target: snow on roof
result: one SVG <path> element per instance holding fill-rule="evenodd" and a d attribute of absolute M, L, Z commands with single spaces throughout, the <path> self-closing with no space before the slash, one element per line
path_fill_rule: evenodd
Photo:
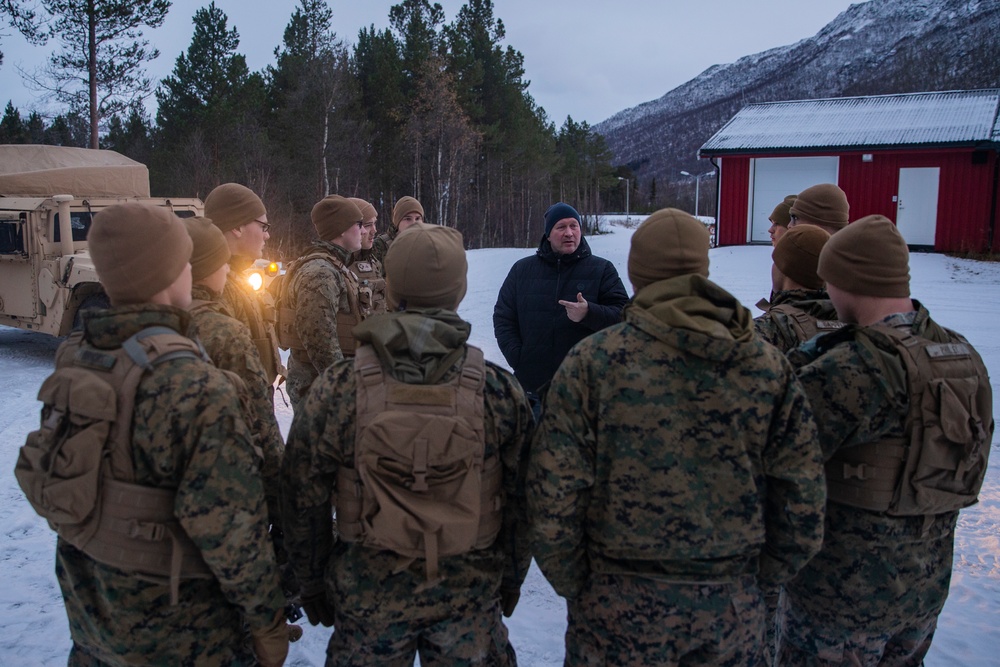
<path fill-rule="evenodd" d="M 1000 119 L 998 115 L 1000 89 L 939 92 L 775 102 L 747 105 L 700 148 L 699 155 L 811 149 L 974 145 L 1000 143 Z"/>

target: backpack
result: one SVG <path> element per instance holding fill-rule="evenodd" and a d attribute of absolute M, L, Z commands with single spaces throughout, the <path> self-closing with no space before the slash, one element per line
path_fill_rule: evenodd
<path fill-rule="evenodd" d="M 44 381 L 37 397 L 43 404 L 41 428 L 30 433 L 20 451 L 14 473 L 30 504 L 60 537 L 98 562 L 170 582 L 172 604 L 176 604 L 180 578 L 208 578 L 213 575 L 173 514 L 175 490 L 135 485 L 131 445 L 132 420 L 136 390 L 142 377 L 158 365 L 177 358 L 206 359 L 199 344 L 166 327 L 148 327 L 126 340 L 119 349 L 104 350 L 82 345 L 83 332 L 73 333 L 57 350 L 55 372 Z"/>
<path fill-rule="evenodd" d="M 309 261 L 324 259 L 343 274 L 349 287 L 353 284 L 358 290 L 358 278 L 352 271 L 326 252 L 314 252 L 300 258 L 291 264 L 284 275 L 276 277 L 268 288 L 276 298 L 274 307 L 277 314 L 276 332 L 279 346 L 282 350 L 305 350 L 297 331 L 295 320 L 297 306 L 292 289 L 296 272 Z M 346 355 L 352 355 L 357 346 L 352 331 L 363 319 L 359 304 L 359 292 L 348 288 L 347 295 L 351 313 L 337 312 L 337 335 L 341 350 Z M 371 301 L 370 288 L 365 287 L 369 290 L 368 301 Z"/>
<path fill-rule="evenodd" d="M 959 334 L 945 330 L 950 342 L 940 343 L 890 327 L 876 326 L 856 331 L 856 339 L 879 356 L 879 350 L 896 351 L 905 368 L 909 408 L 905 426 L 905 436 L 838 450 L 826 465 L 829 498 L 848 505 L 898 516 L 928 516 L 962 509 L 977 502 L 987 467 L 993 429 L 992 392 L 987 371 L 978 353 Z"/>
<path fill-rule="evenodd" d="M 438 559 L 491 546 L 500 532 L 502 514 L 502 466 L 498 456 L 485 457 L 484 397 L 485 365 L 482 350 L 470 346 L 460 374 L 449 383 L 416 385 L 399 382 L 384 372 L 372 346 L 364 346 L 358 349 L 354 362 L 357 391 L 357 414 L 354 467 L 343 466 L 338 473 L 337 522 L 341 539 L 373 548 L 390 550 L 405 557 L 424 558 L 428 585 L 439 582 Z M 452 364 L 442 363 L 442 373 Z"/>
<path fill-rule="evenodd" d="M 842 328 L 845 323 L 835 320 L 829 320 L 819 319 L 790 304 L 781 304 L 767 309 L 768 314 L 780 313 L 786 316 L 791 328 L 792 332 L 800 343 L 806 342 L 819 334 L 824 334 Z"/>

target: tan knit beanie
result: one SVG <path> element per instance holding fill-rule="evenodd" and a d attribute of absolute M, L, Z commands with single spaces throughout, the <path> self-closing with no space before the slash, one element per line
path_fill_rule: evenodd
<path fill-rule="evenodd" d="M 205 217 L 210 219 L 221 231 L 226 232 L 266 215 L 266 210 L 262 201 L 255 193 L 245 186 L 235 183 L 226 183 L 214 188 L 205 200 Z"/>
<path fill-rule="evenodd" d="M 384 261 L 386 277 L 386 294 L 391 310 L 397 309 L 400 305 L 404 307 L 457 309 L 467 291 L 467 270 L 468 266 L 461 233 L 452 228 L 424 223 L 416 223 L 400 234 L 392 243 Z"/>
<path fill-rule="evenodd" d="M 362 216 L 362 221 L 367 221 L 377 216 L 377 212 L 374 206 L 365 200 L 353 197 L 347 199 L 357 206 Z"/>
<path fill-rule="evenodd" d="M 655 282 L 686 274 L 698 274 L 707 277 L 709 273 L 709 259 L 710 237 L 705 225 L 686 212 L 676 209 L 668 208 L 657 211 L 646 219 L 633 234 L 628 259 L 628 275 L 635 291 Z"/>
<path fill-rule="evenodd" d="M 102 285 L 115 305 L 137 304 L 146 302 L 154 295 L 169 287 L 180 275 L 191 258 L 192 242 L 181 220 L 167 208 L 137 203 L 126 203 L 107 207 L 96 214 L 88 234 L 90 254 Z"/>
<path fill-rule="evenodd" d="M 185 218 L 183 222 L 193 243 L 193 248 L 190 262 L 192 266 L 192 280 L 196 282 L 212 274 L 224 264 L 229 262 L 231 255 L 229 247 L 223 232 L 207 218 Z"/>
<path fill-rule="evenodd" d="M 796 195 L 787 195 L 784 200 L 775 206 L 772 213 L 769 217 L 769 220 L 776 225 L 787 228 L 790 221 L 790 210 L 791 206 L 796 200 Z"/>
<path fill-rule="evenodd" d="M 816 273 L 820 252 L 830 238 L 830 234 L 820 227 L 813 225 L 800 225 L 789 230 L 780 238 L 772 252 L 773 262 L 783 274 L 803 287 L 810 289 L 822 289 L 825 283 Z"/>
<path fill-rule="evenodd" d="M 802 222 L 826 225 L 832 227 L 836 231 L 845 227 L 849 220 L 849 205 L 845 192 L 835 184 L 826 183 L 812 186 L 802 191 L 791 205 L 790 214 L 801 218 Z"/>
<path fill-rule="evenodd" d="M 886 217 L 879 215 L 870 215 L 852 223 L 832 236 L 822 249 L 818 265 L 818 275 L 828 283 L 853 294 L 890 298 L 910 296 L 909 282 L 908 249 L 905 241 L 895 225 Z"/>
<path fill-rule="evenodd" d="M 393 209 L 392 216 L 392 227 L 398 228 L 399 223 L 408 213 L 417 212 L 423 217 L 425 212 L 419 201 L 412 197 L 408 196 L 404 196 L 398 200 Z"/>
<path fill-rule="evenodd" d="M 331 241 L 341 235 L 353 225 L 363 220 L 361 212 L 353 202 L 339 195 L 331 195 L 319 201 L 313 208 L 311 214 L 311 220 L 321 239 L 325 241 Z"/>

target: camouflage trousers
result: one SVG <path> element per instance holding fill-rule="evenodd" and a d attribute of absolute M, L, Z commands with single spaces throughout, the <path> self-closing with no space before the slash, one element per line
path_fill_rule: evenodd
<path fill-rule="evenodd" d="M 473 603 L 447 617 L 398 622 L 378 623 L 369 618 L 364 619 L 356 618 L 344 613 L 337 613 L 335 629 L 328 645 L 326 667 L 412 667 L 418 653 L 422 667 L 444 666 L 453 667 L 517 667 L 516 655 L 508 639 L 507 627 L 502 622 L 499 604 L 495 599 L 484 606 Z"/>
<path fill-rule="evenodd" d="M 737 582 L 712 584 L 672 583 L 625 575 L 593 575 L 577 598 L 568 602 L 569 620 L 566 636 L 566 666 L 592 666 L 617 665 L 660 667 L 687 665 L 746 667 L 764 664 L 765 605 L 754 576 L 743 577 Z"/>
<path fill-rule="evenodd" d="M 956 512 L 936 516 L 926 522 L 922 517 L 890 517 L 829 502 L 823 548 L 784 588 L 779 607 L 776 665 L 830 667 L 900 667 L 920 665 L 931 644 L 938 617 L 947 598 L 951 576 Z"/>

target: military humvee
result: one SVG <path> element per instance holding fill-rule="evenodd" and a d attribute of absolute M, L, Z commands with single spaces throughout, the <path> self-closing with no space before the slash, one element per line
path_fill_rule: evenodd
<path fill-rule="evenodd" d="M 112 151 L 31 145 L 0 145 L 0 324 L 60 336 L 67 335 L 79 321 L 79 311 L 87 307 L 108 305 L 87 249 L 87 236 L 93 216 L 103 208 L 128 201 L 138 201 L 169 208 L 180 217 L 203 215 L 203 204 L 200 199 L 153 198 L 149 196 L 148 171 L 145 166 Z"/>

